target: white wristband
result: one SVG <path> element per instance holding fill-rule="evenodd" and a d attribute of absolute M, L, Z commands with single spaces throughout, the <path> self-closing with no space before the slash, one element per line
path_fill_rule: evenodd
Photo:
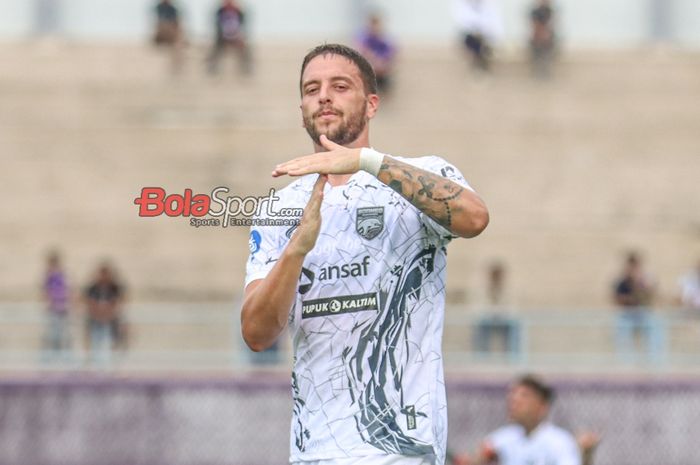
<path fill-rule="evenodd" d="M 371 148 L 362 148 L 360 154 L 359 162 L 360 164 L 360 169 L 369 173 L 376 177 L 378 174 L 385 155 Z"/>

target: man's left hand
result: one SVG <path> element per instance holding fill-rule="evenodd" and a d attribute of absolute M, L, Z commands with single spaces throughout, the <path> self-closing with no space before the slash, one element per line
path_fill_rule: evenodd
<path fill-rule="evenodd" d="M 312 173 L 327 174 L 355 174 L 359 169 L 360 148 L 348 148 L 335 143 L 329 140 L 325 135 L 321 135 L 320 138 L 321 145 L 328 150 L 326 151 L 296 158 L 284 163 L 278 164 L 272 172 L 272 177 L 277 177 L 285 175 L 294 176 L 301 176 Z"/>

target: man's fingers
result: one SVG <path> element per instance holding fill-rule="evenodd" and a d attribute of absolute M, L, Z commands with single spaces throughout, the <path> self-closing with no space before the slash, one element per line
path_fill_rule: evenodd
<path fill-rule="evenodd" d="M 327 175 L 320 175 L 315 183 L 302 217 L 301 222 L 292 237 L 295 249 L 301 251 L 304 255 L 313 249 L 321 227 L 321 218 L 320 209 L 323 198 L 323 190 L 327 179 Z"/>
<path fill-rule="evenodd" d="M 310 156 L 303 156 L 277 165 L 272 172 L 272 177 L 278 177 L 284 175 L 297 176 L 316 172 L 312 167 Z"/>
<path fill-rule="evenodd" d="M 327 181 L 327 175 L 320 174 L 318 177 L 313 187 L 311 196 L 307 205 L 311 209 L 316 212 L 320 211 L 320 207 L 322 202 L 323 197 L 323 193 L 324 187 Z"/>
<path fill-rule="evenodd" d="M 360 149 L 348 149 L 334 143 L 326 138 L 323 138 L 324 143 L 328 145 L 329 151 L 325 152 L 320 152 L 313 154 L 296 158 L 278 165 L 274 169 L 271 173 L 273 177 L 277 177 L 285 175 L 294 176 L 301 176 L 312 173 L 327 174 L 352 174 L 358 171 L 359 167 L 359 157 Z"/>
<path fill-rule="evenodd" d="M 341 145 L 337 144 L 329 139 L 327 137 L 325 134 L 322 134 L 319 139 L 322 146 L 328 150 L 331 151 L 342 147 Z"/>

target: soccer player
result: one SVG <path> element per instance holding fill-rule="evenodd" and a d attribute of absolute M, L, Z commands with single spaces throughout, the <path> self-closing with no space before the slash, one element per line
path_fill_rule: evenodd
<path fill-rule="evenodd" d="M 369 123 L 380 107 L 373 67 L 355 50 L 335 43 L 315 47 L 303 60 L 300 82 L 302 122 L 313 142 L 315 153 L 277 165 L 271 175 L 300 177 L 278 193 L 280 208 L 305 208 L 298 226 L 253 226 L 249 240 L 250 250 L 241 318 L 243 336 L 249 347 L 258 352 L 271 346 L 288 325 L 293 339 L 294 363 L 292 378 L 293 406 L 290 462 L 301 464 L 431 465 L 444 463 L 447 424 L 441 348 L 444 306 L 446 246 L 454 237 L 474 237 L 483 231 L 488 222 L 487 208 L 456 168 L 438 157 L 406 158 L 385 155 L 370 148 Z M 266 213 L 259 220 L 278 218 Z"/>
<path fill-rule="evenodd" d="M 472 456 L 465 454 L 454 458 L 455 465 L 482 465 L 486 464 L 517 465 L 546 464 L 551 465 L 590 465 L 592 461 L 592 454 L 600 439 L 597 435 L 589 432 L 581 435 L 578 442 L 571 433 L 547 421 L 551 404 L 554 398 L 554 390 L 537 377 L 527 375 L 518 379 L 509 391 L 507 404 L 510 418 L 512 423 L 500 428 L 488 435 L 481 445 L 477 453 Z"/>

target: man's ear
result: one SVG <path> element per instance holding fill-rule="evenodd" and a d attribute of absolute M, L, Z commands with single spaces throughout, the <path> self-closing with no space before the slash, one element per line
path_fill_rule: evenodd
<path fill-rule="evenodd" d="M 380 98 L 377 94 L 368 94 L 366 98 L 367 98 L 367 108 L 366 115 L 368 119 L 373 118 L 378 110 L 379 106 Z"/>

